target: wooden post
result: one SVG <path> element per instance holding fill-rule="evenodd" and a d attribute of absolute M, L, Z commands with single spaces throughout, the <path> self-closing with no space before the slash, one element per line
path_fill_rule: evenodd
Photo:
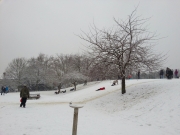
<path fill-rule="evenodd" d="M 78 116 L 78 109 L 84 107 L 81 105 L 74 105 L 70 104 L 70 107 L 74 108 L 74 113 L 73 124 L 72 135 L 77 135 L 77 130 Z"/>
<path fill-rule="evenodd" d="M 78 108 L 74 108 L 74 117 L 73 124 L 72 135 L 77 135 L 77 130 L 78 116 Z"/>

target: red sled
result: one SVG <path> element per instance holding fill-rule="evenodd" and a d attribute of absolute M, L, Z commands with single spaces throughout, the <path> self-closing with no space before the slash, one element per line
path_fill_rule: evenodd
<path fill-rule="evenodd" d="M 97 90 L 95 91 L 104 90 L 105 90 L 105 87 L 102 87 Z"/>
<path fill-rule="evenodd" d="M 21 97 L 20 102 L 22 102 L 22 98 Z"/>

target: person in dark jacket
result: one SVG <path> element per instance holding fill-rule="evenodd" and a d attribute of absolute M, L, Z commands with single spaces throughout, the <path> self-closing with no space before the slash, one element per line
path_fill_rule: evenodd
<path fill-rule="evenodd" d="M 138 74 L 138 79 L 140 79 L 140 70 L 138 70 L 137 76 Z"/>
<path fill-rule="evenodd" d="M 170 79 L 174 78 L 173 77 L 173 70 L 171 68 L 169 71 Z"/>
<path fill-rule="evenodd" d="M 4 86 L 2 86 L 1 89 L 1 96 L 4 91 Z"/>
<path fill-rule="evenodd" d="M 3 96 L 6 92 L 6 90 L 5 86 L 2 86 L 1 89 L 1 96 L 3 93 Z"/>
<path fill-rule="evenodd" d="M 160 71 L 160 78 L 161 80 L 164 76 L 164 72 L 162 68 Z"/>
<path fill-rule="evenodd" d="M 168 79 L 169 74 L 168 76 L 168 72 L 169 68 L 167 66 L 166 71 L 166 76 Z"/>
<path fill-rule="evenodd" d="M 169 68 L 167 66 L 166 73 L 167 79 L 172 79 L 173 77 L 173 71 Z"/>
<path fill-rule="evenodd" d="M 29 98 L 29 90 L 26 85 L 24 85 L 20 92 L 20 96 L 22 99 L 22 103 L 21 101 L 20 107 L 22 107 L 22 105 L 25 109 L 26 105 L 27 98 Z"/>

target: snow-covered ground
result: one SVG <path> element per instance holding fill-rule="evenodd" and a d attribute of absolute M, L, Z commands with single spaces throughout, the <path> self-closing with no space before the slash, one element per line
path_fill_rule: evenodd
<path fill-rule="evenodd" d="M 79 114 L 77 134 L 80 135 L 180 135 L 180 79 L 174 79 L 170 80 L 162 79 L 155 79 L 153 80 L 126 80 L 126 86 L 127 94 L 122 95 L 120 89 L 121 85 L 111 86 L 112 82 L 111 80 L 91 83 L 85 86 L 79 86 L 77 91 L 69 92 L 70 88 L 66 89 L 67 93 L 61 93 L 55 96 L 54 91 L 32 92 L 35 93 L 40 93 L 41 98 L 37 100 L 28 100 L 26 108 L 19 108 L 20 100 L 19 93 L 9 93 L 3 96 L 0 96 L 0 135 L 68 135 L 72 134 L 73 117 L 74 109 L 69 106 L 69 102 L 76 104 L 84 104 L 83 108 L 79 109 Z M 107 89 L 100 91 L 94 91 L 101 87 L 105 87 Z"/>

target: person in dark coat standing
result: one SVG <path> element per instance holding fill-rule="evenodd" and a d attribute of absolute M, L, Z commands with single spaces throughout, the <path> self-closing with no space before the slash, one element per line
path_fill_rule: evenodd
<path fill-rule="evenodd" d="M 2 86 L 1 89 L 1 96 L 4 91 L 4 86 Z"/>
<path fill-rule="evenodd" d="M 26 105 L 27 98 L 29 98 L 29 90 L 26 85 L 24 85 L 20 92 L 20 96 L 22 99 L 22 103 L 21 101 L 20 107 L 22 107 L 22 105 L 25 109 Z"/>
<path fill-rule="evenodd" d="M 138 79 L 140 79 L 140 70 L 138 70 L 137 76 L 138 74 Z"/>
<path fill-rule="evenodd" d="M 164 76 L 164 72 L 162 68 L 160 71 L 160 78 L 161 80 Z"/>
<path fill-rule="evenodd" d="M 1 89 L 1 96 L 3 93 L 3 96 L 6 92 L 6 90 L 5 86 L 2 86 Z"/>
<path fill-rule="evenodd" d="M 169 68 L 167 66 L 166 73 L 167 79 L 172 79 L 173 75 L 173 71 Z"/>
<path fill-rule="evenodd" d="M 167 79 L 169 76 L 168 72 L 169 70 L 168 66 L 166 69 L 166 75 Z"/>
<path fill-rule="evenodd" d="M 169 73 L 169 79 L 172 79 L 173 77 L 173 71 L 174 70 L 170 69 L 168 75 Z"/>

